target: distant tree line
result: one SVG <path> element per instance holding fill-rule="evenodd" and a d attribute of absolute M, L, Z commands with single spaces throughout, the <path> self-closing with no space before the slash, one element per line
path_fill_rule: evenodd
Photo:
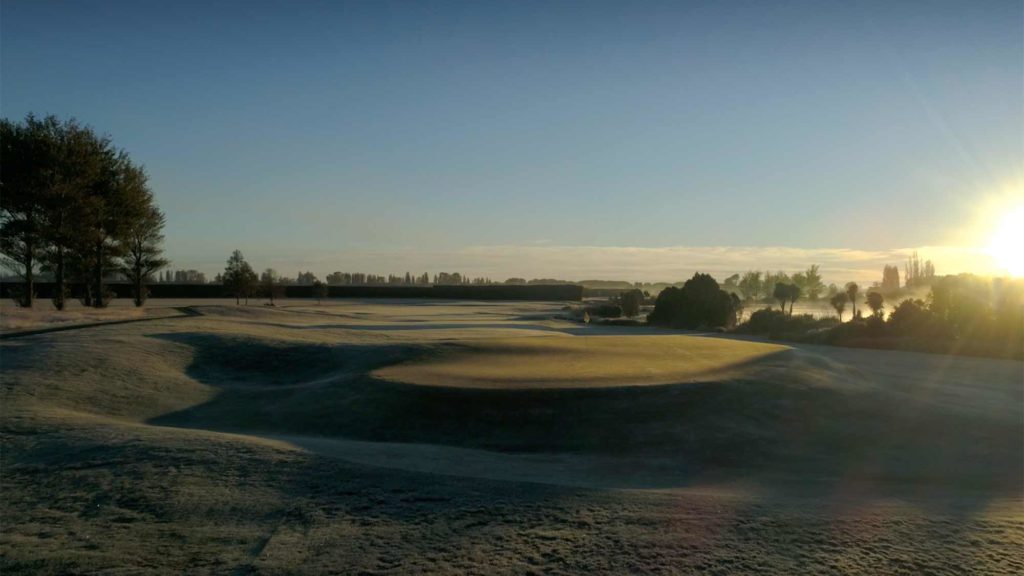
<path fill-rule="evenodd" d="M 59 311 L 65 308 L 71 282 L 84 286 L 80 299 L 85 306 L 106 307 L 112 295 L 104 283 L 116 272 L 132 283 L 135 305 L 142 305 L 147 296 L 146 285 L 155 273 L 167 265 L 162 246 L 165 217 L 156 204 L 144 169 L 104 136 L 98 136 L 92 129 L 73 120 L 62 121 L 51 115 L 41 119 L 31 114 L 22 122 L 0 121 L 0 248 L 3 266 L 19 276 L 24 286 L 16 297 L 17 304 L 30 308 L 34 303 L 34 281 L 40 272 L 51 275 L 56 285 L 51 301 Z"/>
<path fill-rule="evenodd" d="M 192 269 L 187 270 L 166 270 L 157 275 L 156 283 L 199 284 L 206 284 L 207 281 L 205 273 Z"/>
<path fill-rule="evenodd" d="M 788 273 L 781 271 L 775 272 L 754 270 L 731 276 L 724 281 L 723 287 L 727 290 L 738 294 L 746 301 L 758 300 L 767 301 L 778 298 L 783 293 L 776 290 L 777 285 L 795 286 L 797 297 L 804 296 L 811 300 L 817 301 L 828 288 L 823 284 L 819 265 L 812 265 L 804 271 L 795 273 L 791 277 Z"/>

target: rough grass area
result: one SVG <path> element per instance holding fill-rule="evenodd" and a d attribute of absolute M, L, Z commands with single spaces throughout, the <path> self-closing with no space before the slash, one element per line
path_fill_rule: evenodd
<path fill-rule="evenodd" d="M 205 315 L 69 331 L 2 341 L 0 571 L 5 574 L 122 573 L 671 573 L 1016 574 L 1023 571 L 1024 399 L 1021 362 L 805 346 L 793 347 L 628 328 L 584 327 L 555 319 L 558 307 L 538 304 L 351 302 L 335 305 L 203 308 Z"/>

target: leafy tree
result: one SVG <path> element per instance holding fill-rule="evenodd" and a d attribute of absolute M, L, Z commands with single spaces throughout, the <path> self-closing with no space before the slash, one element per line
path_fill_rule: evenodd
<path fill-rule="evenodd" d="M 859 286 L 854 282 L 850 282 L 845 285 L 845 293 L 851 305 L 852 310 L 854 318 L 858 317 L 857 313 L 856 300 L 857 295 L 859 291 Z"/>
<path fill-rule="evenodd" d="M 831 296 L 829 301 L 831 306 L 836 310 L 840 322 L 842 322 L 842 318 L 848 299 L 846 292 L 837 292 Z"/>
<path fill-rule="evenodd" d="M 931 284 L 934 279 L 935 273 L 934 266 L 930 260 L 922 262 L 915 250 L 904 266 L 904 279 L 907 287 L 913 286 Z"/>
<path fill-rule="evenodd" d="M 811 301 L 817 301 L 822 293 L 825 289 L 820 272 L 820 267 L 816 264 L 811 266 L 803 273 L 804 283 L 801 287 Z"/>
<path fill-rule="evenodd" d="M 142 211 L 140 215 L 132 218 L 126 223 L 123 242 L 125 255 L 122 270 L 133 286 L 134 302 L 136 306 L 141 306 L 147 298 L 148 291 L 145 285 L 155 272 L 166 266 L 169 262 L 162 256 L 163 228 L 165 224 L 165 216 L 153 203 L 151 193 L 147 190 L 139 190 L 146 198 L 140 199 Z"/>
<path fill-rule="evenodd" d="M 783 271 L 779 271 L 775 273 L 767 272 L 765 273 L 764 290 L 766 297 L 770 296 L 771 298 L 776 299 L 776 292 L 775 288 L 777 284 L 789 284 L 791 280 L 788 274 Z"/>
<path fill-rule="evenodd" d="M 313 284 L 313 293 L 318 302 L 318 305 L 322 303 L 322 300 L 328 296 L 328 285 L 325 283 L 318 280 L 315 280 Z"/>
<path fill-rule="evenodd" d="M 733 274 L 725 279 L 722 286 L 723 289 L 729 292 L 734 292 L 738 290 L 738 284 L 741 278 L 739 274 Z"/>
<path fill-rule="evenodd" d="M 308 271 L 306 272 L 299 272 L 296 279 L 297 284 L 302 285 L 310 285 L 314 284 L 318 280 L 314 273 Z"/>
<path fill-rule="evenodd" d="M 277 285 L 279 280 L 279 275 L 273 268 L 268 268 L 261 274 L 260 281 L 264 293 L 269 298 L 271 307 L 275 305 L 274 301 L 275 293 L 278 289 Z"/>
<path fill-rule="evenodd" d="M 762 277 L 762 272 L 758 271 L 749 271 L 743 274 L 737 285 L 740 292 L 745 300 L 750 300 L 759 298 L 763 292 Z"/>
<path fill-rule="evenodd" d="M 775 283 L 772 295 L 774 299 L 779 301 L 782 311 L 785 312 L 786 303 L 790 300 L 790 288 L 788 284 L 782 283 Z"/>
<path fill-rule="evenodd" d="M 791 317 L 793 313 L 793 306 L 797 300 L 801 297 L 802 292 L 801 287 L 794 283 L 788 285 L 788 297 L 790 304 L 790 309 L 789 313 Z"/>
<path fill-rule="evenodd" d="M 105 278 L 110 269 L 116 266 L 117 259 L 123 254 L 123 245 L 120 241 L 129 226 L 144 210 L 142 199 L 146 197 L 147 179 L 143 169 L 132 162 L 126 153 L 110 149 L 103 152 L 101 159 L 102 164 L 98 179 L 88 192 L 85 200 L 83 224 L 79 231 L 82 249 L 92 254 L 82 256 L 82 261 L 87 261 L 91 264 L 92 306 L 99 308 L 106 307 L 112 295 L 105 287 Z"/>
<path fill-rule="evenodd" d="M 883 278 L 880 286 L 883 291 L 891 293 L 900 289 L 900 275 L 898 266 L 885 265 L 883 269 Z"/>
<path fill-rule="evenodd" d="M 257 278 L 255 273 L 240 251 L 236 249 L 228 259 L 226 267 L 222 276 L 222 280 L 225 287 L 236 299 L 236 306 L 244 296 L 246 300 L 246 304 L 256 282 Z"/>
<path fill-rule="evenodd" d="M 916 336 L 932 338 L 941 338 L 945 336 L 947 331 L 943 330 L 935 315 L 928 309 L 926 303 L 919 299 L 906 299 L 899 303 L 889 315 L 888 324 L 893 333 L 900 336 Z"/>
<path fill-rule="evenodd" d="M 653 310 L 648 317 L 649 324 L 691 329 L 706 327 L 723 327 L 732 325 L 736 317 L 730 294 L 720 289 L 714 278 L 707 274 L 697 273 L 680 288 L 669 286 L 659 293 Z"/>
<path fill-rule="evenodd" d="M 735 315 L 734 323 L 738 324 L 742 319 L 744 308 L 745 307 L 742 299 L 734 292 L 730 292 L 730 297 Z"/>
<path fill-rule="evenodd" d="M 20 306 L 32 308 L 34 297 L 34 285 L 35 275 L 44 248 L 43 237 L 43 210 L 39 200 L 47 189 L 50 175 L 54 164 L 53 143 L 40 128 L 34 116 L 30 115 L 24 124 L 17 124 L 4 119 L 0 125 L 0 158 L 2 190 L 0 197 L 0 251 L 3 255 L 3 265 L 23 279 L 24 287 L 17 301 Z"/>
<path fill-rule="evenodd" d="M 47 245 L 44 269 L 53 274 L 55 282 L 53 301 L 55 308 L 63 310 L 68 295 L 67 282 L 72 277 L 84 282 L 88 280 L 89 267 L 84 266 L 84 253 L 89 250 L 82 239 L 82 227 L 88 223 L 87 202 L 93 187 L 98 182 L 106 155 L 111 146 L 109 138 L 97 136 L 91 128 L 78 124 L 74 119 L 61 122 L 51 115 L 41 121 L 53 144 L 56 157 L 50 170 L 50 185 L 41 197 L 45 218 L 44 238 Z M 108 265 L 116 264 L 108 258 Z"/>
<path fill-rule="evenodd" d="M 866 295 L 866 303 L 872 311 L 873 315 L 880 318 L 882 315 L 882 311 L 884 308 L 884 297 L 879 291 L 869 291 Z"/>
<path fill-rule="evenodd" d="M 113 148 L 108 138 L 98 136 L 88 127 L 83 127 L 73 120 L 63 122 L 52 116 L 39 119 L 30 114 L 22 124 L 2 121 L 2 174 L 3 193 L 0 203 L 0 250 L 4 253 L 6 265 L 25 277 L 27 290 L 21 304 L 31 305 L 33 276 L 36 267 L 52 273 L 56 282 L 54 306 L 64 309 L 68 276 L 87 282 L 84 301 L 93 306 L 105 307 L 111 295 L 103 286 L 104 277 L 112 268 L 134 273 L 137 303 L 145 298 L 139 282 L 145 280 L 145 268 L 159 261 L 159 241 L 162 216 L 153 234 L 145 234 L 145 228 L 154 226 L 154 214 L 159 214 L 147 185 L 145 172 L 131 161 L 127 154 Z M 134 261 L 122 265 L 118 260 L 134 242 L 135 246 Z"/>
<path fill-rule="evenodd" d="M 623 292 L 619 295 L 617 300 L 619 305 L 622 309 L 623 314 L 627 317 L 631 318 L 638 315 L 642 304 L 644 300 L 644 296 L 642 291 L 638 289 L 634 289 Z"/>

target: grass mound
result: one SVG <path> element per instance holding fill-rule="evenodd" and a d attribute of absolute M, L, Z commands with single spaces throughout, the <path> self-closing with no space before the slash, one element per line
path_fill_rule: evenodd
<path fill-rule="evenodd" d="M 520 390 L 562 388 L 589 388 L 670 384 L 726 380 L 742 377 L 754 368 L 762 368 L 774 362 L 790 366 L 789 349 L 782 346 L 742 341 L 684 336 L 597 336 L 585 337 L 511 338 L 478 340 L 437 348 L 434 354 L 420 356 L 405 362 L 375 371 L 375 375 L 386 380 L 411 384 L 464 388 Z"/>

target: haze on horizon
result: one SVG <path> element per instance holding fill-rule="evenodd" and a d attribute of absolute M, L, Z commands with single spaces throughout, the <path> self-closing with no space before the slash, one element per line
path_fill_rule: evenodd
<path fill-rule="evenodd" d="M 924 7 L 883 3 L 710 3 L 358 2 L 248 3 L 244 9 L 223 3 L 47 2 L 12 0 L 0 8 L 0 113 L 16 121 L 31 112 L 77 118 L 111 137 L 147 167 L 158 202 L 167 214 L 167 254 L 175 267 L 217 272 L 232 248 L 242 249 L 255 266 L 292 270 L 390 272 L 455 270 L 471 275 L 676 281 L 698 269 L 722 275 L 749 268 L 796 269 L 819 262 L 828 281 L 871 279 L 918 247 L 944 273 L 995 270 L 983 247 L 999 211 L 1024 203 L 1024 6 L 1019 2 L 933 2 Z"/>

